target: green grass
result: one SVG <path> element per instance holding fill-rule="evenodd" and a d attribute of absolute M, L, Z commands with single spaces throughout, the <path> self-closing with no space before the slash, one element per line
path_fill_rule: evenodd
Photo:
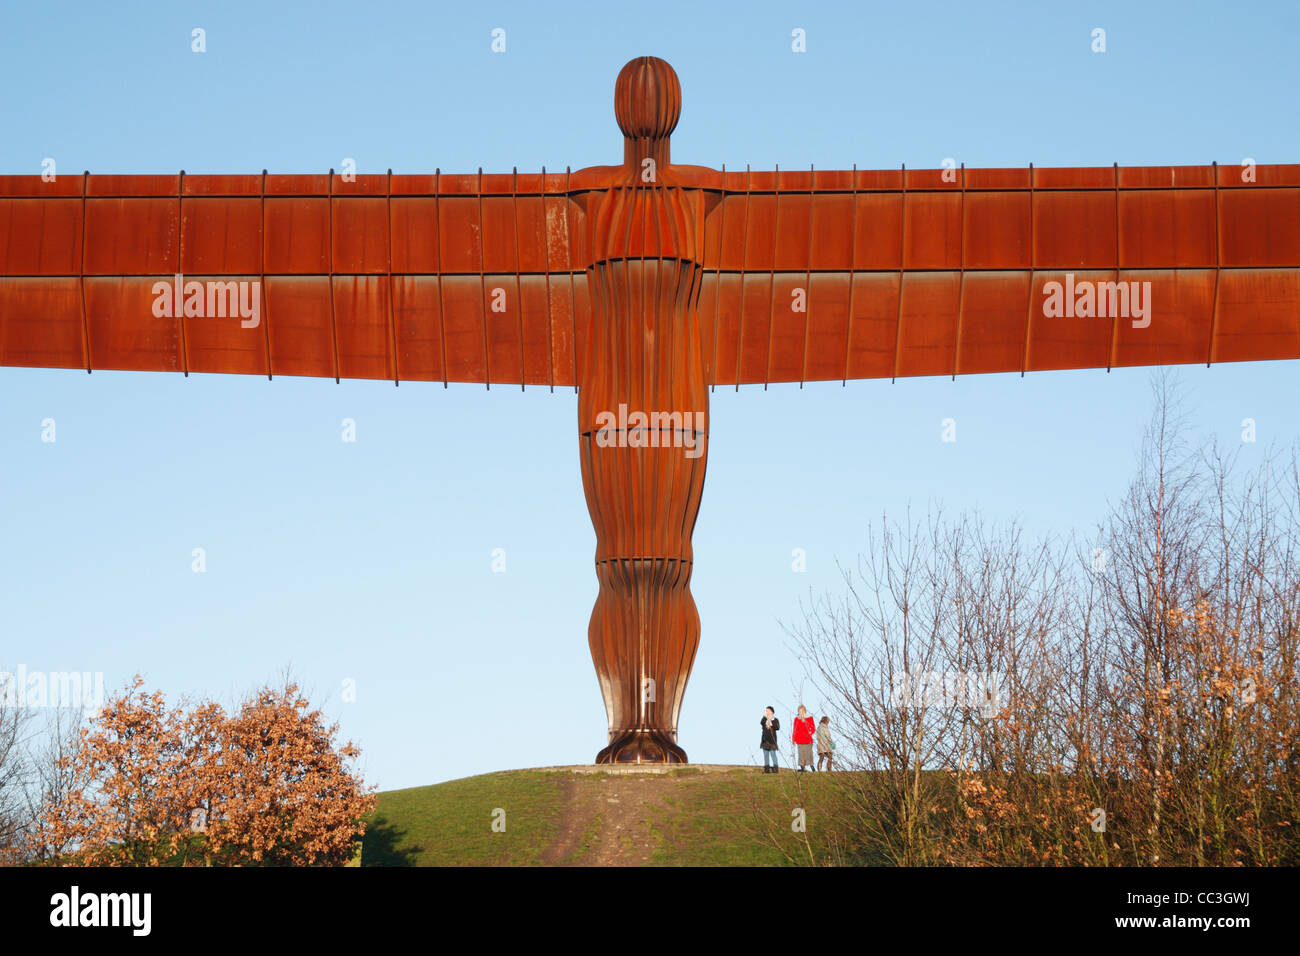
<path fill-rule="evenodd" d="M 365 838 L 360 865 L 537 865 L 558 836 L 564 783 L 598 791 L 610 778 L 597 774 L 513 770 L 424 787 L 380 793 Z M 791 809 L 802 808 L 807 816 L 807 839 L 819 850 L 832 783 L 828 775 L 783 773 L 771 777 L 753 769 L 706 773 L 692 767 L 667 774 L 673 785 L 666 790 L 659 786 L 643 808 L 649 827 L 650 864 L 666 866 L 767 866 L 788 864 L 784 850 L 806 864 L 805 835 L 791 831 Z M 600 835 L 603 814 L 598 808 L 583 824 L 583 834 L 562 862 L 584 863 Z M 506 833 L 491 832 L 492 810 L 497 807 L 506 809 Z M 625 850 L 631 846 L 627 834 L 620 838 Z"/>
<path fill-rule="evenodd" d="M 807 838 L 819 849 L 818 817 L 832 782 L 826 775 L 784 773 L 770 776 L 743 770 L 705 775 L 680 788 L 661 808 L 655 808 L 653 829 L 660 842 L 649 860 L 652 865 L 679 866 L 771 866 L 790 865 L 786 852 L 806 863 L 805 835 L 792 830 L 792 809 L 804 809 Z"/>
<path fill-rule="evenodd" d="M 378 793 L 375 812 L 369 817 L 361 858 L 361 866 L 527 865 L 541 863 L 541 854 L 555 838 L 562 800 L 561 784 L 567 775 L 529 771 L 511 771 L 461 779 L 437 785 Z M 492 831 L 493 815 L 497 807 L 505 811 L 505 832 Z"/>

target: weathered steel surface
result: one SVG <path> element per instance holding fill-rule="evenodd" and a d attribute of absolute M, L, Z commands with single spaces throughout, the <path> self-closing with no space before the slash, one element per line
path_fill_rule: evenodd
<path fill-rule="evenodd" d="M 702 359 L 696 302 L 702 269 L 706 196 L 674 185 L 668 169 L 668 138 L 680 114 L 680 90 L 671 68 L 661 60 L 641 59 L 626 65 L 616 84 L 616 114 L 626 142 L 624 166 L 612 172 L 609 188 L 586 195 L 590 265 L 587 272 L 593 319 L 584 342 L 578 406 L 583 483 L 597 539 L 596 565 L 600 588 L 589 626 L 589 640 L 607 710 L 610 742 L 597 756 L 597 762 L 686 762 L 686 755 L 676 742 L 680 707 L 698 643 L 700 622 L 689 588 L 693 559 L 690 542 L 703 489 L 707 450 L 708 391 Z M 649 416 L 639 427 L 625 427 L 620 409 Z"/>
<path fill-rule="evenodd" d="M 718 172 L 687 167 L 661 168 L 678 189 L 698 189 L 709 204 L 698 305 L 707 380 L 713 385 L 1288 358 L 1300 357 L 1300 166 L 1260 166 L 1246 183 L 1239 166 L 962 171 L 949 183 L 933 171 L 889 171 Z M 572 386 L 590 315 L 588 219 L 591 199 L 613 188 L 617 166 L 571 174 L 428 176 L 170 176 L 0 177 L 0 365 L 279 374 Z M 263 329 L 151 314 L 151 286 L 178 272 L 198 281 L 219 277 L 262 280 Z M 1146 329 L 1122 322 L 1046 320 L 1042 315 L 1043 286 L 1070 273 L 1094 281 L 1150 281 L 1157 314 Z M 483 290 L 504 289 L 505 312 L 492 312 Z M 791 311 L 792 291 L 805 288 L 807 312 Z"/>
<path fill-rule="evenodd" d="M 607 711 L 609 740 L 597 761 L 685 761 L 676 737 L 681 704 L 699 638 L 699 619 L 690 593 L 691 541 L 707 460 L 708 387 L 716 385 L 1300 358 L 1300 166 L 1035 169 L 725 171 L 671 164 L 669 138 L 682 109 L 680 85 L 668 63 L 644 56 L 626 64 L 615 85 L 615 114 L 626 141 L 622 164 L 569 172 L 449 175 L 333 175 L 0 177 L 0 365 L 312 376 L 578 387 L 581 474 L 597 539 L 598 594 L 588 638 Z M 259 321 L 158 309 L 156 282 L 256 281 Z M 1045 286 L 1147 282 L 1148 321 L 1120 314 L 1049 318 Z"/>
<path fill-rule="evenodd" d="M 699 305 L 711 384 L 728 384 L 1300 358 L 1300 166 L 1255 167 L 1248 182 L 1239 166 L 991 170 L 914 171 L 816 171 L 726 174 L 724 199 L 709 221 L 705 276 Z M 1044 317 L 1045 284 L 1069 280 L 1150 284 L 1151 323 L 1137 328 L 1128 316 Z M 791 310 L 793 291 L 806 289 L 807 312 Z"/>
<path fill-rule="evenodd" d="M 575 382 L 575 326 L 587 324 L 584 262 L 576 251 L 579 224 L 566 190 L 572 177 L 564 174 L 465 176 L 305 176 L 81 176 L 45 183 L 38 177 L 0 177 L 0 365 L 271 374 L 573 386 Z M 227 318 L 154 315 L 152 285 L 177 273 L 200 282 L 217 278 L 260 282 L 261 322 L 251 329 Z M 483 291 L 503 290 L 505 311 L 493 313 Z"/>

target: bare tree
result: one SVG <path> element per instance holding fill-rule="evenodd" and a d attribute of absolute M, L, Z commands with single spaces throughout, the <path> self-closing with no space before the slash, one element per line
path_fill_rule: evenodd
<path fill-rule="evenodd" d="M 5 701 L 11 688 L 0 686 L 0 863 L 15 861 L 18 857 L 24 834 L 24 799 L 28 773 L 22 748 L 28 732 L 29 711 Z"/>
<path fill-rule="evenodd" d="M 1153 382 L 1154 411 L 1143 438 L 1135 478 L 1098 531 L 1097 548 L 1074 540 L 1029 542 L 1014 522 L 995 532 L 977 516 L 946 522 L 936 513 L 923 526 L 882 523 L 840 596 L 813 602 L 790 632 L 811 681 L 831 700 L 845 752 L 838 832 L 822 841 L 844 862 L 878 853 L 898 863 L 1128 864 L 1271 864 L 1300 862 L 1300 699 L 1296 683 L 1300 646 L 1300 466 L 1294 453 L 1287 464 L 1270 455 L 1257 472 L 1240 474 L 1234 454 L 1192 445 L 1174 381 L 1161 374 Z M 971 682 L 997 694 L 971 700 Z"/>
<path fill-rule="evenodd" d="M 42 860 L 54 858 L 70 850 L 69 844 L 55 835 L 46 816 L 45 807 L 62 803 L 75 785 L 75 773 L 71 765 L 80 745 L 81 733 L 85 720 L 85 712 L 74 708 L 54 708 L 47 713 L 41 732 L 33 735 L 26 748 L 25 759 L 28 775 L 23 792 L 23 806 L 26 835 L 26 854 L 33 859 Z"/>

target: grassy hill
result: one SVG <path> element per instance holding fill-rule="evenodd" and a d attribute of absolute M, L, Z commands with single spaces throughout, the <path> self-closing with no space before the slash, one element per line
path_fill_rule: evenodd
<path fill-rule="evenodd" d="M 662 773 L 613 773 L 585 767 L 506 771 L 461 779 L 436 785 L 379 793 L 375 812 L 370 819 L 361 856 L 362 866 L 454 865 L 781 865 L 809 857 L 807 840 L 816 838 L 819 807 L 829 793 L 833 775 L 789 772 L 765 776 L 758 767 L 687 767 Z M 808 833 L 794 832 L 791 823 L 802 810 Z"/>

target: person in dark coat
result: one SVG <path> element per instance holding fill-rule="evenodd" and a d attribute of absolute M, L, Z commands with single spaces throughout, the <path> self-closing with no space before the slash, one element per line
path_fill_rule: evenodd
<path fill-rule="evenodd" d="M 777 734 L 780 729 L 779 721 L 776 717 L 774 707 L 768 706 L 761 719 L 761 740 L 760 745 L 764 758 L 764 773 L 779 773 L 778 760 L 778 739 Z"/>

